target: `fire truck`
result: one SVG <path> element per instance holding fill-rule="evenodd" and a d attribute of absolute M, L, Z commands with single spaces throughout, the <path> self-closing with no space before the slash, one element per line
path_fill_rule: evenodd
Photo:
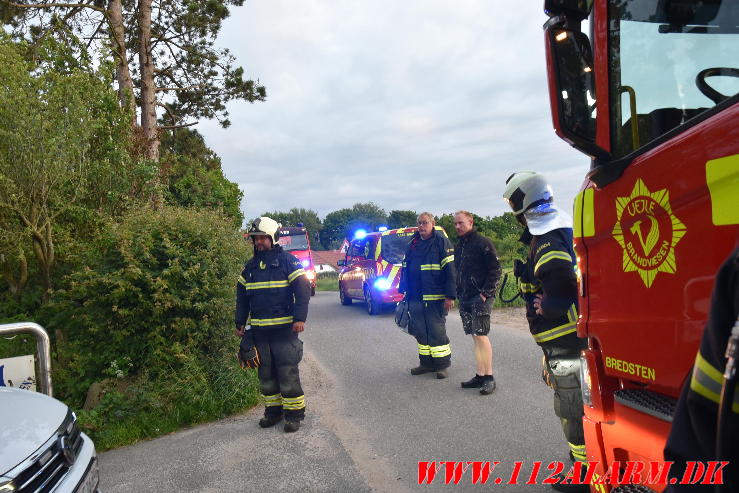
<path fill-rule="evenodd" d="M 316 274 L 312 254 L 308 232 L 306 228 L 301 225 L 296 227 L 284 227 L 280 228 L 280 235 L 278 242 L 284 250 L 295 256 L 301 263 L 311 284 L 311 295 L 314 296 L 316 288 Z"/>
<path fill-rule="evenodd" d="M 579 307 L 578 334 L 589 342 L 582 356 L 582 378 L 585 407 L 584 424 L 588 462 L 595 465 L 595 480 L 607 473 L 606 466 L 614 461 L 661 461 L 676 401 L 692 367 L 708 315 L 715 272 L 734 246 L 739 228 L 739 1 L 733 0 L 545 0 L 545 11 L 549 18 L 544 26 L 550 102 L 554 128 L 558 136 L 591 158 L 591 165 L 574 204 L 574 239 L 579 281 Z M 639 491 L 662 491 L 666 485 L 645 477 Z M 620 487 L 593 483 L 590 491 L 627 491 Z"/>

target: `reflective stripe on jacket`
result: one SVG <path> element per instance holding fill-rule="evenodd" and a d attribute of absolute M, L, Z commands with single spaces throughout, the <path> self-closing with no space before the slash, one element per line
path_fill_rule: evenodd
<path fill-rule="evenodd" d="M 559 228 L 543 234 L 532 237 L 527 231 L 520 240 L 529 245 L 529 255 L 522 274 L 518 279 L 519 286 L 526 304 L 529 327 L 535 342 L 541 346 L 563 346 L 583 348 L 586 340 L 578 338 L 576 333 L 578 313 L 577 284 L 575 255 L 572 243 L 572 228 Z M 539 294 L 543 297 L 541 304 L 543 315 L 537 314 L 533 302 Z"/>
<path fill-rule="evenodd" d="M 428 301 L 441 301 L 446 298 L 456 299 L 456 269 L 454 263 L 454 250 L 448 239 L 435 229 L 428 244 L 423 244 L 419 232 L 414 234 L 407 247 L 400 274 L 399 291 L 406 294 L 409 299 Z M 413 250 L 417 248 L 426 248 L 425 252 L 417 256 Z"/>
<path fill-rule="evenodd" d="M 310 286 L 300 261 L 290 253 L 284 251 L 279 245 L 267 252 L 257 252 L 254 257 L 247 262 L 237 282 L 236 326 L 243 326 L 248 322 L 252 327 L 266 329 L 281 327 L 291 324 L 295 321 L 305 321 L 307 317 Z"/>

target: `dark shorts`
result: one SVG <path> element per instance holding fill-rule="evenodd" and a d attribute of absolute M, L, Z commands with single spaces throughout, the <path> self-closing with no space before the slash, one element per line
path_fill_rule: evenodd
<path fill-rule="evenodd" d="M 483 302 L 481 298 L 478 296 L 470 301 L 461 301 L 459 305 L 459 311 L 463 327 L 465 334 L 472 335 L 487 335 L 490 330 L 490 317 L 493 301 L 492 297 Z"/>

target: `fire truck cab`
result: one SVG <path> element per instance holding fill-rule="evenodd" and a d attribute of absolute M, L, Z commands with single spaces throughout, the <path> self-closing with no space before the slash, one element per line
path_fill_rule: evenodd
<path fill-rule="evenodd" d="M 594 465 L 595 480 L 609 473 L 608 466 L 616 461 L 661 461 L 676 401 L 694 363 L 707 318 L 715 272 L 733 248 L 739 231 L 739 2 L 732 0 L 545 0 L 545 33 L 550 101 L 554 127 L 559 136 L 593 160 L 574 205 L 574 238 L 579 274 L 579 336 L 588 338 L 588 348 L 582 354 L 582 381 L 585 410 L 584 424 L 588 462 Z M 662 491 L 666 485 L 645 476 L 638 491 Z M 591 491 L 611 492 L 615 485 L 591 484 Z M 589 21 L 589 35 L 580 29 L 585 19 Z"/>
<path fill-rule="evenodd" d="M 305 227 L 299 226 L 297 227 L 284 227 L 280 228 L 280 235 L 278 242 L 284 250 L 295 256 L 301 263 L 308 279 L 311 285 L 311 296 L 315 295 L 316 285 L 316 274 L 312 254 L 308 232 Z"/>

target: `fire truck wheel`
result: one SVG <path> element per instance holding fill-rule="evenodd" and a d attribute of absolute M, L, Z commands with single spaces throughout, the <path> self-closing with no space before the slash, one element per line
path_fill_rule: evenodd
<path fill-rule="evenodd" d="M 348 297 L 345 293 L 343 285 L 339 282 L 339 291 L 340 301 L 342 305 L 351 305 L 352 301 L 352 299 Z"/>
<path fill-rule="evenodd" d="M 368 286 L 364 286 L 364 295 L 367 308 L 368 315 L 374 315 L 378 314 L 380 310 L 380 306 L 374 299 L 372 295 L 371 290 Z"/>

